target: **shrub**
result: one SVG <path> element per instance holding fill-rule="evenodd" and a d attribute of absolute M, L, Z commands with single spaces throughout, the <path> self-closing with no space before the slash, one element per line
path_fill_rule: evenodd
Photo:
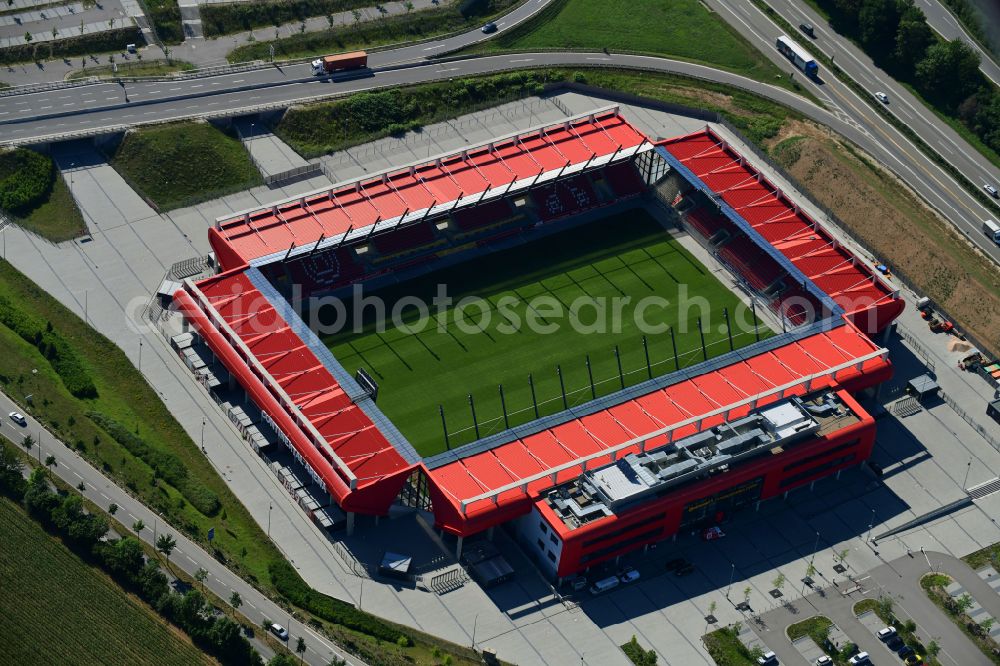
<path fill-rule="evenodd" d="M 51 159 L 34 151 L 23 149 L 16 149 L 0 153 L 0 208 L 17 213 L 30 208 L 41 201 L 51 189 L 55 173 Z"/>
<path fill-rule="evenodd" d="M 205 36 L 210 37 L 248 30 L 259 27 L 274 26 L 295 21 L 302 21 L 310 17 L 334 14 L 357 8 L 372 6 L 370 0 L 266 0 L 262 2 L 204 5 L 200 10 Z"/>
<path fill-rule="evenodd" d="M 5 298 L 0 297 L 0 324 L 4 325 L 30 344 L 34 345 L 47 360 L 69 391 L 75 396 L 81 398 L 93 398 L 97 396 L 97 390 L 90 375 L 75 351 L 67 341 L 49 325 L 45 325 L 37 318 L 21 310 Z"/>
<path fill-rule="evenodd" d="M 151 467 L 156 475 L 178 490 L 195 509 L 207 516 L 215 515 L 221 506 L 218 496 L 212 491 L 194 482 L 189 478 L 187 469 L 174 454 L 149 447 L 147 442 L 110 417 L 96 411 L 89 411 L 85 415 L 131 453 Z"/>
<path fill-rule="evenodd" d="M 363 633 L 383 641 L 409 646 L 413 644 L 410 637 L 396 628 L 370 615 L 359 610 L 352 605 L 316 591 L 309 587 L 286 560 L 272 562 L 269 566 L 269 572 L 276 590 L 290 602 L 329 622 Z"/>
<path fill-rule="evenodd" d="M 44 58 L 62 58 L 108 52 L 121 52 L 128 43 L 144 43 L 141 30 L 135 26 L 91 33 L 80 36 L 39 43 L 30 43 L 0 48 L 0 63 L 6 64 L 33 61 Z"/>

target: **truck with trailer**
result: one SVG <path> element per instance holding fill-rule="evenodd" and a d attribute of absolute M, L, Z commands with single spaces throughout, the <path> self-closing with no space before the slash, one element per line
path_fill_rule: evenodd
<path fill-rule="evenodd" d="M 984 220 L 982 228 L 983 233 L 995 243 L 1000 245 L 1000 224 L 992 220 Z"/>
<path fill-rule="evenodd" d="M 348 53 L 329 55 L 313 60 L 311 64 L 313 73 L 316 76 L 331 74 L 338 72 L 362 69 L 367 67 L 367 53 L 364 51 L 356 51 Z"/>
<path fill-rule="evenodd" d="M 817 78 L 819 69 L 817 61 L 806 51 L 800 46 L 786 36 L 783 35 L 778 37 L 776 44 L 777 49 L 798 68 L 811 78 Z"/>

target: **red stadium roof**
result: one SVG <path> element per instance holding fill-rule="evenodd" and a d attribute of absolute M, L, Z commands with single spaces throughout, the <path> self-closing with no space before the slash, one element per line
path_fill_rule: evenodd
<path fill-rule="evenodd" d="M 874 332 L 882 329 L 902 312 L 904 304 L 895 291 L 889 287 L 867 266 L 801 210 L 718 136 L 708 130 L 660 143 L 728 204 L 768 242 L 781 252 L 820 289 L 834 299 L 864 331 Z M 874 313 L 873 321 L 865 318 Z"/>
<path fill-rule="evenodd" d="M 176 293 L 175 298 L 180 308 L 231 372 L 239 376 L 241 385 L 253 394 L 256 403 L 290 440 L 293 447 L 310 465 L 345 509 L 366 508 L 382 513 L 398 492 L 404 477 L 412 468 L 338 383 L 330 372 L 275 309 L 271 302 L 255 288 L 244 270 L 215 276 Z M 393 476 L 398 483 L 383 484 L 377 491 L 372 487 Z"/>
<path fill-rule="evenodd" d="M 419 218 L 430 209 L 446 209 L 459 202 L 472 202 L 490 190 L 505 190 L 519 181 L 530 184 L 588 164 L 641 145 L 647 139 L 613 110 L 549 126 L 406 168 L 399 168 L 375 177 L 244 213 L 219 222 L 209 231 L 210 241 L 223 268 L 229 269 L 265 256 L 312 244 L 353 231 L 390 222 L 409 215 Z"/>
<path fill-rule="evenodd" d="M 880 348 L 849 323 L 658 390 L 645 395 L 437 467 L 429 472 L 436 518 L 441 525 L 457 533 L 474 533 L 523 513 L 539 491 L 578 476 L 584 469 L 612 462 L 612 457 L 601 453 L 637 438 L 699 417 L 696 423 L 687 424 L 672 433 L 674 440 L 723 422 L 722 414 L 701 420 L 701 416 L 793 382 L 797 385 L 787 393 L 800 394 L 826 383 L 857 388 L 881 381 L 890 370 L 889 362 L 879 353 Z M 847 365 L 834 378 L 809 380 L 810 375 L 828 373 L 836 367 Z M 645 440 L 649 449 L 668 442 L 666 435 Z M 731 409 L 731 417 L 742 416 L 750 410 L 749 406 Z M 639 448 L 635 445 L 617 452 L 620 457 Z M 874 354 L 858 368 L 855 362 Z M 779 394 L 760 403 L 780 399 Z M 592 456 L 583 466 L 580 460 Z"/>

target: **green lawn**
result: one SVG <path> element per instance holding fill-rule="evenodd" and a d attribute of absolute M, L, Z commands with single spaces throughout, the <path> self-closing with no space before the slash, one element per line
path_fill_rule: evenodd
<path fill-rule="evenodd" d="M 0 620 L 5 628 L 0 634 L 0 664 L 73 664 L 77 666 L 130 666 L 144 664 L 163 666 L 185 666 L 214 663 L 189 642 L 180 631 L 168 624 L 141 602 L 127 594 L 109 578 L 82 561 L 61 543 L 50 536 L 9 499 L 0 499 L 0 580 Z"/>
<path fill-rule="evenodd" d="M 62 175 L 57 172 L 52 181 L 52 187 L 42 200 L 30 210 L 22 211 L 13 215 L 12 219 L 16 224 L 53 242 L 61 242 L 81 236 L 86 232 L 86 225 L 81 213 L 74 200 Z"/>
<path fill-rule="evenodd" d="M 443 405 L 452 447 L 476 439 L 468 396 L 473 395 L 481 437 L 504 429 L 498 384 L 503 384 L 511 426 L 535 419 L 528 374 L 532 375 L 539 414 L 553 414 L 564 408 L 557 366 L 561 369 L 569 407 L 593 399 L 586 361 L 589 354 L 596 395 L 605 395 L 649 378 L 641 337 L 647 332 L 651 372 L 655 377 L 676 369 L 668 326 L 675 326 L 679 366 L 690 366 L 703 360 L 694 307 L 683 320 L 678 303 L 683 291 L 710 304 L 704 313 L 706 349 L 709 357 L 729 351 L 722 308 L 734 313 L 739 300 L 640 208 L 508 250 L 447 268 L 374 294 L 382 299 L 389 314 L 402 297 L 416 297 L 430 305 L 442 284 L 457 305 L 468 296 L 478 300 L 474 305 L 431 309 L 430 317 L 419 318 L 416 308 L 403 309 L 403 322 L 387 322 L 380 333 L 373 323 L 374 308 L 367 308 L 362 333 L 351 319 L 344 332 L 326 338 L 334 355 L 351 373 L 363 366 L 380 384 L 379 406 L 421 453 L 427 456 L 445 450 L 439 407 Z M 734 342 L 739 347 L 755 340 L 752 326 L 740 334 L 734 314 Z M 640 299 L 651 296 L 667 298 L 671 303 L 640 309 Z M 624 378 L 619 376 L 614 346 L 618 346 Z M 663 330 L 644 329 L 639 323 L 640 316 L 649 325 Z M 593 303 L 605 305 L 605 314 L 599 315 Z"/>
<path fill-rule="evenodd" d="M 193 70 L 195 66 L 191 63 L 175 59 L 168 63 L 161 61 L 141 61 L 131 60 L 126 63 L 119 63 L 116 69 L 110 65 L 89 67 L 73 71 L 65 78 L 71 80 L 95 76 L 103 78 L 158 76 Z"/>
<path fill-rule="evenodd" d="M 238 139 L 205 122 L 185 122 L 129 131 L 112 157 L 111 163 L 132 186 L 162 211 L 188 206 L 260 185 L 263 179 L 253 164 L 247 151 Z"/>
<path fill-rule="evenodd" d="M 607 49 L 618 52 L 643 52 L 687 60 L 721 68 L 761 80 L 788 86 L 787 76 L 723 21 L 697 0 L 562 0 L 558 7 L 544 11 L 534 20 L 487 43 L 490 48 L 527 50 L 552 48 L 579 49 Z"/>

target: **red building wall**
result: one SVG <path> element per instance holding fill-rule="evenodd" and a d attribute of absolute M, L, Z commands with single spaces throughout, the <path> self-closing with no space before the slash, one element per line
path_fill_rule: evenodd
<path fill-rule="evenodd" d="M 765 454 L 758 459 L 738 466 L 718 475 L 677 489 L 660 498 L 649 501 L 634 508 L 624 515 L 614 515 L 591 522 L 572 530 L 568 528 L 543 499 L 536 501 L 535 508 L 563 542 L 556 575 L 562 577 L 579 572 L 640 547 L 673 536 L 680 528 L 685 507 L 701 499 L 708 498 L 761 478 L 759 500 L 771 498 L 866 460 L 871 455 L 875 436 L 875 422 L 847 392 L 841 390 L 838 395 L 861 420 L 823 437 L 795 445 L 788 450 L 775 455 Z M 714 521 L 715 516 L 709 512 L 709 520 Z"/>

